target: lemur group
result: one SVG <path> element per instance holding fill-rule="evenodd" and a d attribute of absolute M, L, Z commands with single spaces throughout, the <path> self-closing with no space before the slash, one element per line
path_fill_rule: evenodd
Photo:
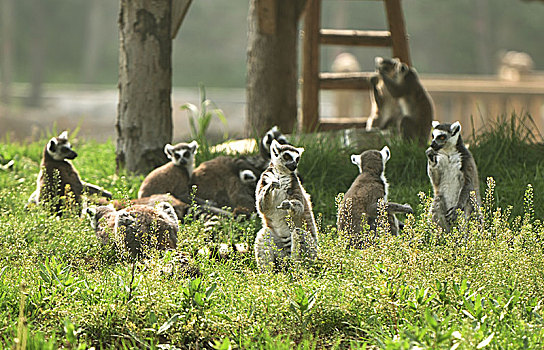
<path fill-rule="evenodd" d="M 220 156 L 194 167 L 194 159 L 199 145 L 195 141 L 164 146 L 164 151 L 170 162 L 150 172 L 141 184 L 137 199 L 126 201 L 111 200 L 111 193 L 97 186 L 82 181 L 77 171 L 69 161 L 77 156 L 70 143 L 66 132 L 50 139 L 44 150 L 36 190 L 31 196 L 28 202 L 47 206 L 58 216 L 65 215 L 66 198 L 71 198 L 72 202 L 83 206 L 98 239 L 104 244 L 114 244 L 134 257 L 142 256 L 146 249 L 176 249 L 180 224 L 197 206 L 202 214 L 247 217 L 257 211 L 263 225 L 257 234 L 254 245 L 255 258 L 259 267 L 270 270 L 277 269 L 285 261 L 312 261 L 318 258 L 319 238 L 310 197 L 303 187 L 297 169 L 305 148 L 293 146 L 277 127 L 273 127 L 259 140 L 259 155 Z M 367 127 L 392 128 L 405 137 L 427 146 L 431 134 L 432 142 L 425 152 L 427 157 L 427 172 L 435 194 L 429 212 L 435 224 L 447 233 L 456 222 L 458 215 L 469 216 L 476 212 L 480 202 L 477 168 L 472 155 L 463 143 L 460 123 L 441 123 L 434 120 L 432 101 L 421 84 L 414 69 L 395 59 L 385 59 L 378 57 L 376 61 L 376 73 L 372 80 L 373 111 Z M 397 234 L 404 226 L 394 215 L 398 213 L 413 213 L 411 206 L 388 201 L 388 184 L 384 174 L 385 167 L 392 154 L 387 146 L 379 150 L 368 150 L 351 156 L 351 161 L 360 171 L 338 206 L 337 230 L 346 234 L 355 245 L 359 237 L 377 229 L 381 218 L 386 218 L 391 234 Z M 101 196 L 94 205 L 87 205 L 86 193 Z M 243 250 L 238 244 L 236 249 Z"/>

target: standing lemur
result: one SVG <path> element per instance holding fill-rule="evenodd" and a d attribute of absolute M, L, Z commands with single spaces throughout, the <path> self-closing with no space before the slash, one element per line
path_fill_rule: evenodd
<path fill-rule="evenodd" d="M 421 145 L 427 144 L 431 127 L 431 123 L 434 118 L 434 110 L 431 98 L 421 83 L 415 69 L 396 59 L 388 60 L 379 57 L 375 59 L 378 75 L 370 79 L 373 86 L 373 112 L 367 123 L 367 129 L 376 126 L 383 129 L 390 126 L 399 131 L 403 138 L 416 141 Z"/>
<path fill-rule="evenodd" d="M 282 145 L 273 139 L 271 146 L 271 159 L 270 166 L 261 174 L 256 191 L 256 206 L 262 221 L 263 228 L 258 232 L 255 242 L 255 254 L 258 265 L 263 268 L 275 268 L 285 257 L 290 257 L 296 260 L 305 259 L 315 259 L 317 255 L 317 230 L 310 198 L 302 186 L 296 172 L 303 148 L 296 148 L 290 145 Z"/>
<path fill-rule="evenodd" d="M 64 201 L 60 198 L 72 195 L 77 204 L 81 204 L 81 197 L 84 192 L 91 194 L 97 194 L 108 198 L 112 197 L 111 193 L 95 185 L 87 183 L 81 180 L 78 172 L 69 160 L 75 159 L 78 155 L 71 147 L 68 137 L 67 131 L 63 131 L 59 136 L 51 138 L 44 149 L 37 181 L 37 188 L 32 194 L 29 199 L 29 203 L 42 204 L 47 204 L 51 206 L 51 210 L 58 215 L 61 215 Z"/>
<path fill-rule="evenodd" d="M 338 230 L 346 232 L 350 238 L 351 244 L 356 246 L 360 243 L 358 239 L 362 229 L 362 218 L 364 213 L 371 230 L 376 230 L 376 219 L 378 216 L 378 200 L 383 199 L 387 208 L 389 226 L 392 234 L 397 234 L 399 227 L 399 222 L 394 214 L 397 213 L 413 213 L 411 206 L 407 204 L 404 205 L 388 201 L 388 184 L 384 174 L 386 162 L 390 159 L 390 150 L 386 145 L 381 151 L 375 150 L 369 150 L 365 151 L 359 155 L 352 155 L 351 158 L 352 163 L 358 166 L 360 173 L 346 193 L 339 207 L 337 222 Z"/>
<path fill-rule="evenodd" d="M 452 124 L 433 121 L 433 137 L 431 145 L 426 151 L 428 161 L 427 170 L 434 192 L 434 198 L 430 209 L 433 221 L 445 230 L 449 231 L 457 216 L 457 209 L 460 209 L 467 218 L 475 209 L 470 197 L 470 192 L 475 192 L 476 205 L 480 205 L 479 183 L 477 167 L 473 157 L 469 150 L 465 147 L 461 135 L 461 126 L 458 121 Z"/>

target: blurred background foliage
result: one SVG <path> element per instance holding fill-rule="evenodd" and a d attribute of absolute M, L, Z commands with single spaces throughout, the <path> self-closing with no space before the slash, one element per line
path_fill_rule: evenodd
<path fill-rule="evenodd" d="M 404 0 L 403 5 L 413 61 L 420 73 L 471 74 L 491 74 L 495 72 L 497 53 L 501 50 L 525 51 L 533 57 L 536 70 L 544 70 L 544 46 L 542 42 L 544 7 L 543 3 L 512 0 Z M 38 0 L 12 1 L 13 5 L 13 82 L 29 82 L 41 64 L 45 83 L 79 83 L 117 84 L 118 36 L 117 22 L 119 1 L 111 0 Z M 199 83 L 215 87 L 245 87 L 248 0 L 198 0 L 193 3 L 174 43 L 173 62 L 174 86 L 195 86 Z M 328 28 L 381 29 L 387 28 L 382 2 L 363 1 L 323 0 L 322 26 Z M 379 55 L 390 56 L 388 49 L 348 48 L 358 58 L 363 70 L 373 69 L 373 56 Z M 335 55 L 347 48 L 328 47 L 323 49 L 322 70 L 328 70 Z"/>

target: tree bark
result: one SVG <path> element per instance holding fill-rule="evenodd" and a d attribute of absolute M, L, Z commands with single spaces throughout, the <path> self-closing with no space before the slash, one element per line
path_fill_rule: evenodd
<path fill-rule="evenodd" d="M 275 0 L 276 9 L 275 14 L 275 32 L 268 34 L 262 33 L 259 27 L 258 6 L 260 0 L 250 0 L 250 5 L 248 18 L 247 85 L 247 113 L 245 131 L 248 136 L 261 135 L 272 126 L 276 125 L 284 132 L 291 132 L 296 128 L 297 114 L 297 85 L 298 81 L 297 66 L 298 20 L 307 0 Z"/>
<path fill-rule="evenodd" d="M 119 72 L 119 101 L 116 125 L 117 137 L 117 168 L 124 167 L 131 172 L 146 174 L 154 168 L 166 163 L 167 159 L 163 151 L 164 145 L 172 140 L 172 124 L 171 91 L 172 80 L 171 57 L 172 53 L 171 28 L 171 0 L 121 0 L 119 21 L 120 39 Z"/>
<path fill-rule="evenodd" d="M 13 65 L 13 21 L 12 19 L 14 15 L 13 6 L 14 5 L 13 0 L 3 0 L 1 4 L 2 24 L 2 57 L 1 61 L 2 65 L 1 71 L 2 87 L 0 95 L 3 102 L 7 104 L 10 102 Z"/>

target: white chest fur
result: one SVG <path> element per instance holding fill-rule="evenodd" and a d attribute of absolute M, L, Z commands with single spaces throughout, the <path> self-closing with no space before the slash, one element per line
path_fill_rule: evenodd
<path fill-rule="evenodd" d="M 441 153 L 439 151 L 437 158 L 437 165 L 440 169 L 441 174 L 441 179 L 439 187 L 440 195 L 442 195 L 448 209 L 454 207 L 457 203 L 461 190 L 464 184 L 464 178 L 461 169 L 462 164 L 461 155 L 457 152 L 449 154 Z"/>

